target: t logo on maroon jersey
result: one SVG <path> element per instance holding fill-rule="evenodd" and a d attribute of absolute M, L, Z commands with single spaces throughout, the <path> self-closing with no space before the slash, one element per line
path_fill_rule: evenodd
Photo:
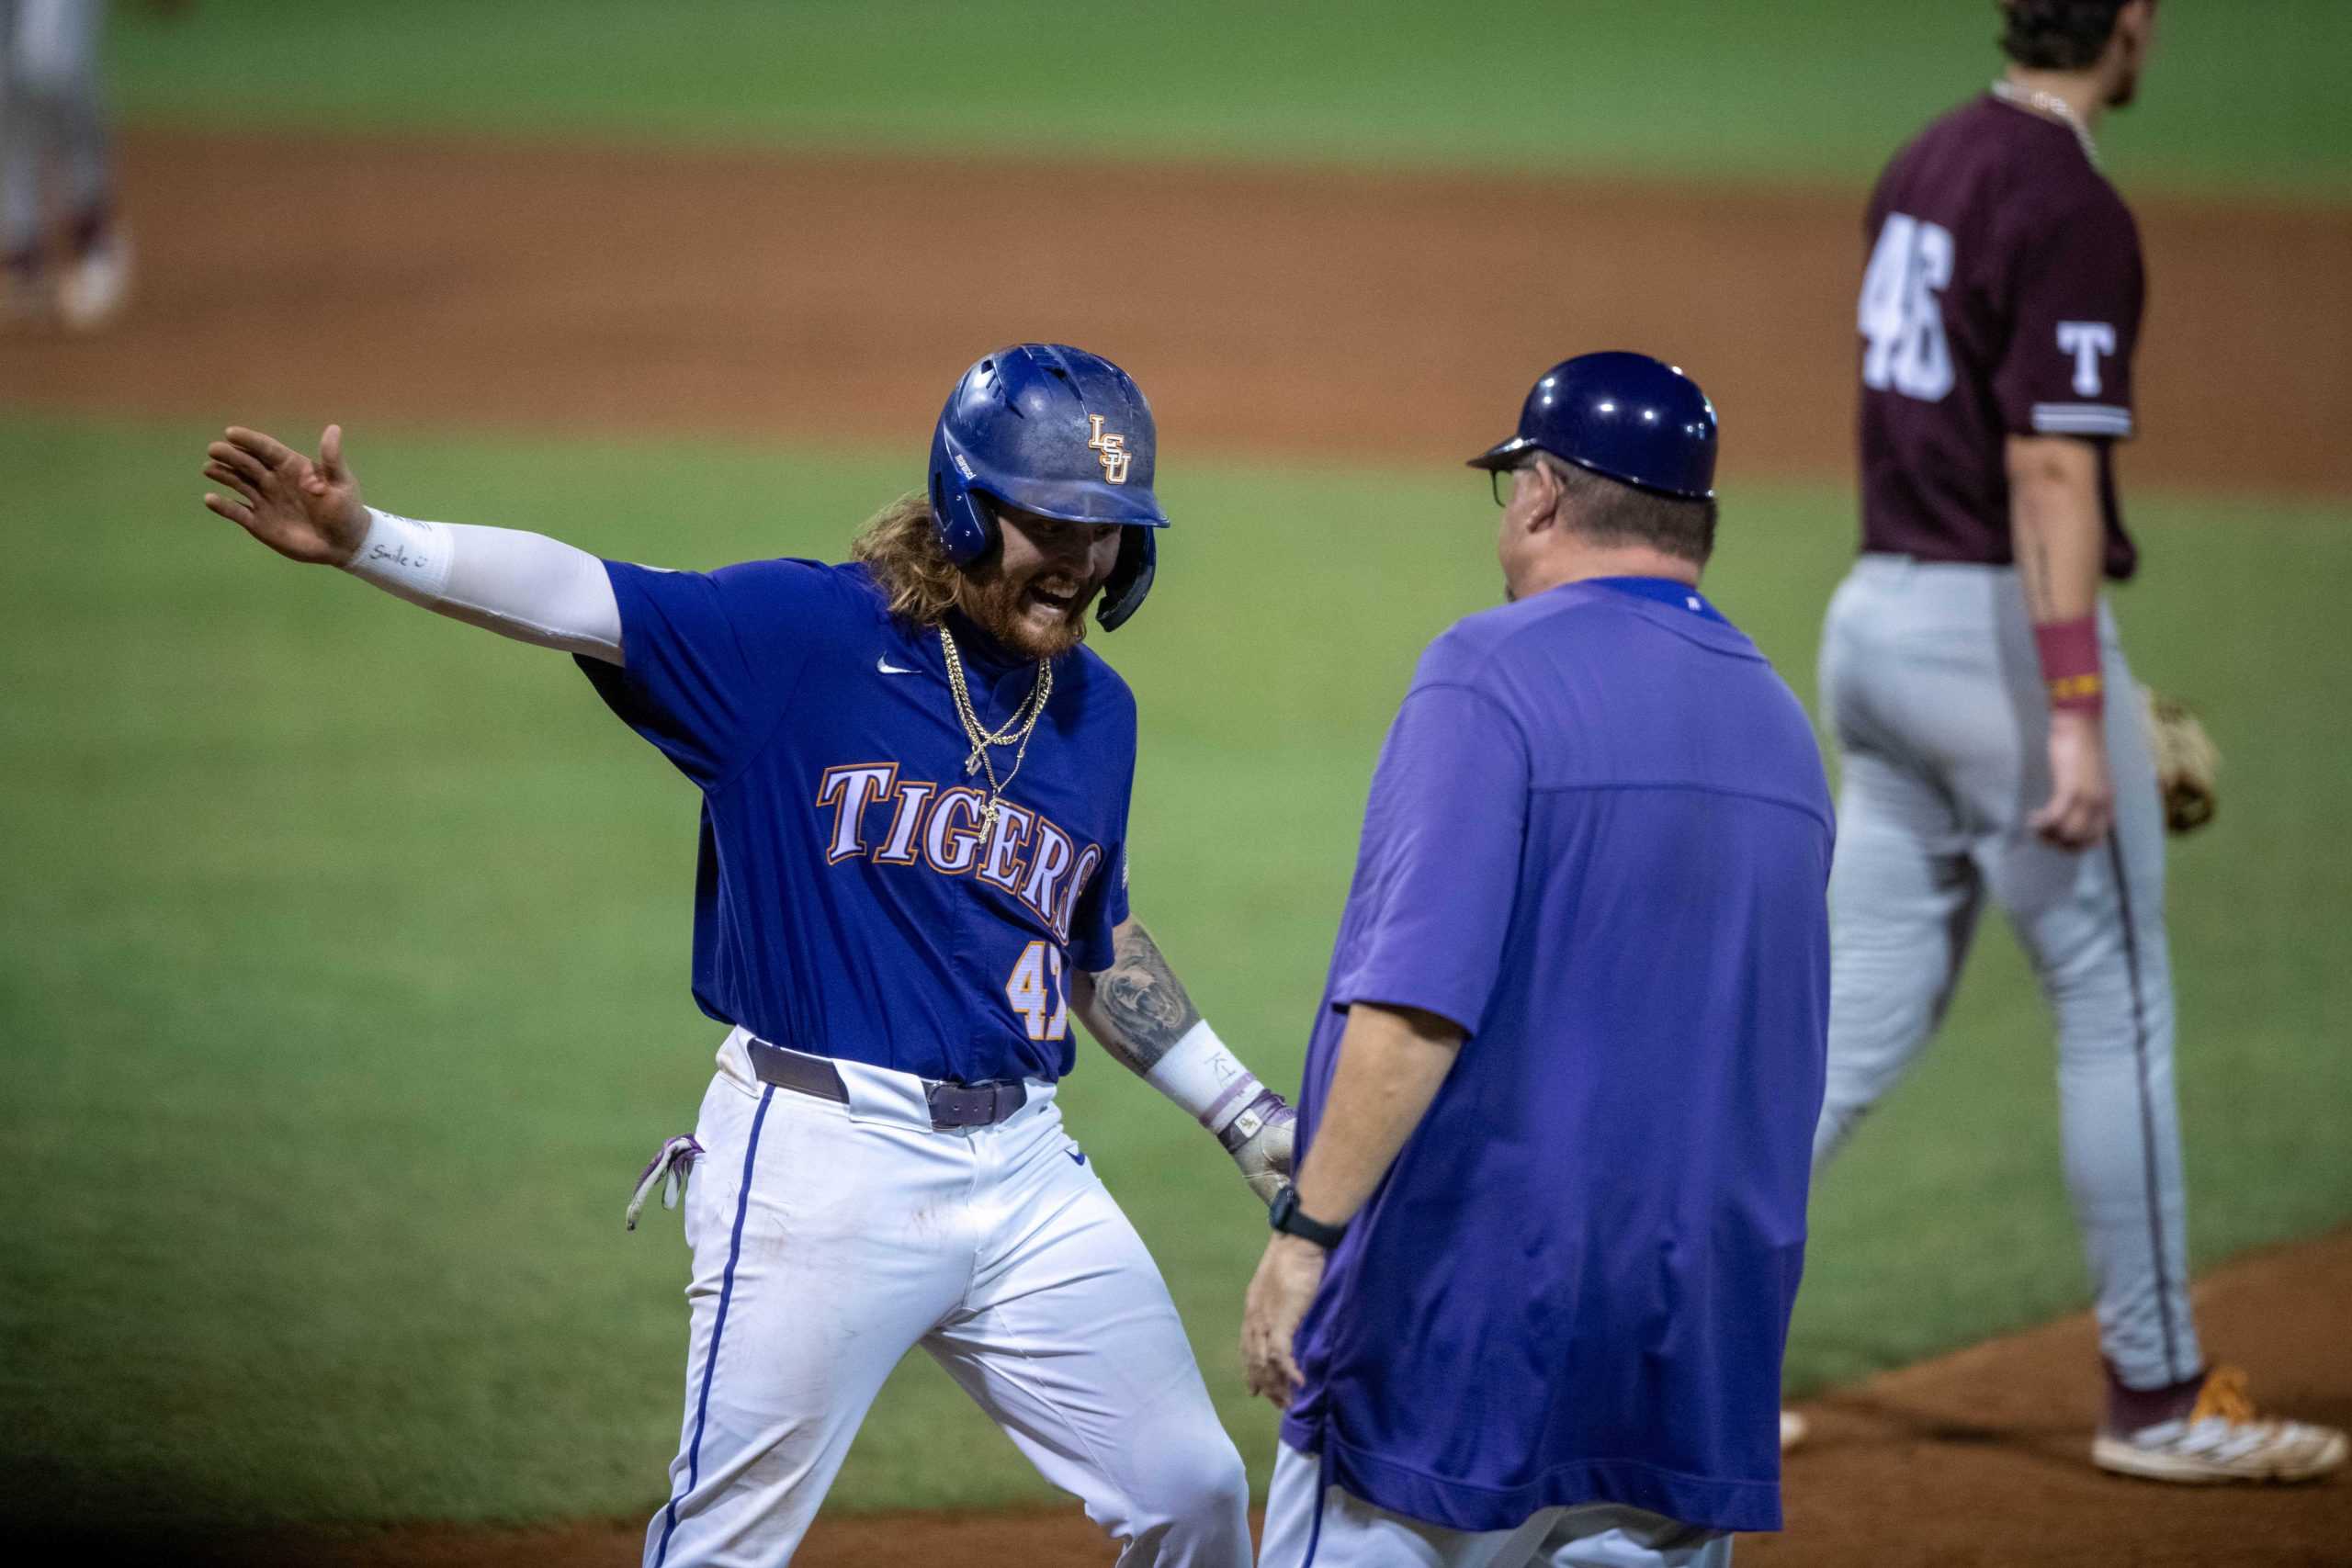
<path fill-rule="evenodd" d="M 2103 389 L 2100 358 L 2114 353 L 2118 344 L 2115 325 L 2107 321 L 2063 321 L 2056 324 L 2055 336 L 2060 352 L 2073 354 L 2075 365 L 2071 387 L 2077 395 L 2086 398 L 2098 396 Z"/>
<path fill-rule="evenodd" d="M 1867 342 L 1861 368 L 1864 386 L 1928 401 L 1940 400 L 1953 388 L 1954 373 L 1942 318 L 1941 294 L 1955 276 L 1952 234 L 1940 225 L 1897 212 L 1887 215 L 1865 274 L 1858 310 L 1858 329 Z"/>

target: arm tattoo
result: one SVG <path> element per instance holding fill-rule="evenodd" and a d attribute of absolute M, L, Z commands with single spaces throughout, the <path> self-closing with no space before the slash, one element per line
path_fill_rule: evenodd
<path fill-rule="evenodd" d="M 1094 976 L 1094 990 L 1101 1021 L 1111 1028 L 1102 1043 L 1112 1055 L 1138 1075 L 1147 1073 L 1202 1017 L 1147 931 L 1136 921 L 1118 932 L 1114 966 Z"/>

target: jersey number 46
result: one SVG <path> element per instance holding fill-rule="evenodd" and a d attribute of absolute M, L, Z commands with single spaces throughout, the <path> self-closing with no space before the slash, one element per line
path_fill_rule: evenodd
<path fill-rule="evenodd" d="M 1864 276 L 1858 312 L 1858 328 L 1865 341 L 1861 375 L 1865 386 L 1928 401 L 1939 400 L 1952 389 L 1954 376 L 1942 318 L 1941 293 L 1953 281 L 1954 255 L 1952 235 L 1944 227 L 1901 213 L 1889 213 L 1883 226 Z"/>
<path fill-rule="evenodd" d="M 1068 995 L 1065 982 L 1063 953 L 1058 946 L 1034 940 L 1026 945 L 1007 981 L 1005 990 L 1013 1010 L 1024 1015 L 1029 1040 L 1040 1042 L 1063 1040 L 1068 1034 Z"/>

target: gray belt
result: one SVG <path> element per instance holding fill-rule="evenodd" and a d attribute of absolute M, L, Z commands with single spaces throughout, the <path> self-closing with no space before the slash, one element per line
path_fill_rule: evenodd
<path fill-rule="evenodd" d="M 1019 1080 L 993 1080 L 971 1085 L 922 1079 L 934 1131 L 992 1125 L 1005 1121 L 1024 1106 L 1027 1097 L 1026 1084 Z M 851 1101 L 846 1086 L 831 1059 L 782 1048 L 752 1037 L 745 1045 L 755 1076 L 765 1084 L 846 1105 Z"/>

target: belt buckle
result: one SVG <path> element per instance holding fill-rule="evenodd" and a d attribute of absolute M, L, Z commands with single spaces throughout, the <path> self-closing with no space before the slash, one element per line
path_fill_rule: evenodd
<path fill-rule="evenodd" d="M 942 1130 L 992 1125 L 1008 1118 L 1026 1103 L 1026 1084 L 996 1079 L 985 1084 L 972 1085 L 941 1082 L 930 1086 L 927 1095 L 934 1130 Z"/>

